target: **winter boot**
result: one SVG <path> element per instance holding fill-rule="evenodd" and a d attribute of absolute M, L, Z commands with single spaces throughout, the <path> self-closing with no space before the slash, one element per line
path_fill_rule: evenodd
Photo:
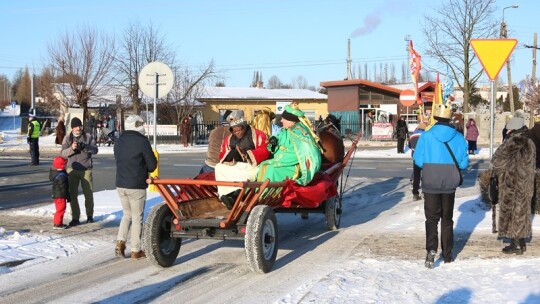
<path fill-rule="evenodd" d="M 425 263 L 425 267 L 431 269 L 433 268 L 436 254 L 436 251 L 432 250 L 427 253 Z"/>
<path fill-rule="evenodd" d="M 523 254 L 523 250 L 518 239 L 512 239 L 510 243 L 511 244 L 507 246 L 502 249 L 502 252 L 506 254 L 511 254 L 516 253 L 514 254 L 519 255 Z"/>
<path fill-rule="evenodd" d="M 422 199 L 423 198 L 419 195 L 421 194 L 413 194 L 413 201 L 417 201 Z"/>
<path fill-rule="evenodd" d="M 132 252 L 131 255 L 131 259 L 133 260 L 137 260 L 143 258 L 145 258 L 146 257 L 145 252 L 141 250 L 142 251 L 136 252 Z"/>
<path fill-rule="evenodd" d="M 119 257 L 125 258 L 125 253 L 126 245 L 125 241 L 118 240 L 116 243 L 115 254 L 118 258 Z"/>
<path fill-rule="evenodd" d="M 519 241 L 520 247 L 521 247 L 523 252 L 526 252 L 526 243 L 524 238 L 520 238 Z"/>

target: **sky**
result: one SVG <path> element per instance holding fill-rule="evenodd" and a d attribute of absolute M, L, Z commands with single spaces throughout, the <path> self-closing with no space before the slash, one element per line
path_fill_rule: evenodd
<path fill-rule="evenodd" d="M 0 73 L 11 79 L 19 69 L 28 66 L 31 72 L 39 74 L 46 61 L 48 45 L 56 43 L 62 34 L 88 25 L 111 35 L 119 36 L 131 22 L 156 25 L 182 65 L 197 69 L 213 60 L 227 86 L 249 86 L 255 71 L 260 71 L 265 82 L 275 74 L 283 83 L 289 83 L 298 76 L 303 76 L 310 86 L 318 87 L 322 81 L 340 80 L 346 77 L 347 39 L 351 38 L 351 57 L 354 68 L 365 63 L 372 72 L 374 64 L 385 63 L 394 64 L 399 78 L 401 66 L 407 59 L 405 35 L 412 39 L 416 50 L 422 55 L 425 48 L 421 22 L 424 16 L 440 5 L 443 0 L 382 0 L 378 1 L 358 0 L 339 0 L 330 2 L 321 0 L 273 1 L 225 0 L 189 1 L 158 0 L 154 1 L 126 0 L 109 1 L 25 0 L 23 1 L 0 1 L 0 22 L 2 45 L 0 52 Z M 539 1 L 498 0 L 496 19 L 502 19 L 503 8 L 516 3 L 520 8 L 505 10 L 505 20 L 508 26 L 509 38 L 518 38 L 518 47 L 513 51 L 512 74 L 515 83 L 532 73 L 532 51 L 522 45 L 533 45 L 533 32 L 540 30 L 540 21 L 536 16 L 540 8 Z M 423 67 L 434 69 L 436 62 L 424 55 Z M 479 81 L 488 83 L 489 79 L 485 76 Z"/>
<path fill-rule="evenodd" d="M 266 289 L 264 302 L 269 303 L 438 303 L 538 303 L 540 299 L 540 259 L 526 254 L 520 257 L 458 259 L 450 264 L 437 263 L 432 271 L 425 268 L 421 259 L 402 260 L 385 257 L 364 258 L 353 256 L 346 262 L 331 266 L 331 271 L 324 265 L 312 266 L 308 274 L 287 283 L 288 290 Z M 41 277 L 57 273 L 59 261 L 68 273 L 71 265 L 91 265 L 97 252 L 110 252 L 113 245 L 98 238 L 82 240 L 77 234 L 71 237 L 56 234 L 52 231 L 30 232 L 7 230 L 0 225 L 0 265 L 7 262 L 28 259 L 30 260 L 15 267 L 0 266 L 0 294 L 15 284 L 28 284 L 28 276 Z M 424 220 L 422 202 L 412 202 L 405 196 L 392 208 L 379 214 L 368 222 L 341 228 L 340 233 L 348 234 L 355 230 L 360 235 L 395 233 L 409 231 L 423 231 Z M 462 233 L 467 232 L 471 235 L 478 233 L 495 237 L 491 232 L 491 213 L 483 208 L 475 186 L 458 195 L 454 211 L 455 230 Z M 156 274 L 152 271 L 152 275 L 136 278 L 138 289 L 128 283 L 128 289 L 118 288 L 113 278 L 109 278 L 106 284 L 114 287 L 112 291 L 99 285 L 95 288 L 104 288 L 103 294 L 90 288 L 71 293 L 58 293 L 58 302 L 100 302 L 104 299 L 115 299 L 113 303 L 139 302 L 141 295 L 155 278 Z M 121 216 L 121 208 L 115 189 L 95 193 L 95 220 L 118 224 Z M 39 221 L 52 221 L 54 206 L 49 204 L 4 211 L 13 215 L 22 214 L 35 217 Z M 355 157 L 410 157 L 409 153 L 397 155 L 395 149 L 371 150 L 358 150 Z M 361 204 L 374 205 L 391 193 L 378 194 L 369 202 L 349 194 L 344 197 L 344 204 L 350 209 Z M 282 268 L 273 270 L 289 276 L 302 260 L 300 257 Z M 7 146 L 13 149 L 22 144 L 17 143 L 18 136 L 11 131 L 5 131 Z M 151 207 L 160 201 L 158 194 L 149 192 L 145 212 L 146 216 Z M 40 138 L 41 147 L 54 146 L 54 135 Z M 282 214 L 278 214 L 279 226 L 292 219 Z M 540 224 L 537 217 L 533 221 L 533 231 L 538 231 Z M 488 159 L 484 149 L 475 157 Z M 170 302 L 165 296 L 165 300 L 153 299 L 155 303 Z M 70 212 L 68 207 L 64 221 L 68 222 Z M 228 249 L 220 248 L 237 254 L 237 248 Z M 200 256 L 192 259 L 201 263 L 204 259 Z M 100 153 L 111 153 L 110 150 L 100 148 Z M 239 300 L 235 303 L 253 303 L 253 301 Z M 314 253 L 323 248 L 313 248 Z M 163 146 L 162 151 L 168 150 L 168 146 Z M 269 280 L 275 276 L 267 274 Z M 118 280 L 127 280 L 121 276 Z M 201 256 L 212 254 L 207 252 Z"/>

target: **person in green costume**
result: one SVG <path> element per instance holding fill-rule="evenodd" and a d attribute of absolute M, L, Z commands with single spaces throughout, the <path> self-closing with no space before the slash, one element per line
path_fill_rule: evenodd
<path fill-rule="evenodd" d="M 320 169 L 322 160 L 320 147 L 317 142 L 318 138 L 312 131 L 309 121 L 295 103 L 286 106 L 281 118 L 283 126 L 277 137 L 271 137 L 269 141 L 269 149 L 274 157 L 260 163 L 257 179 L 259 181 L 264 181 L 268 179 L 272 182 L 278 182 L 283 181 L 287 178 L 295 180 L 298 185 L 306 185 L 310 183 L 314 176 Z"/>

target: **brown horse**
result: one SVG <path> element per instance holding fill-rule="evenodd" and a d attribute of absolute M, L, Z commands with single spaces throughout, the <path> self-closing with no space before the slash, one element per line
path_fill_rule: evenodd
<path fill-rule="evenodd" d="M 345 153 L 345 149 L 343 139 L 340 132 L 340 118 L 335 117 L 335 116 L 331 114 L 324 120 L 324 124 L 318 126 L 316 132 L 319 138 L 322 149 L 323 163 L 335 163 L 340 162 L 343 160 Z"/>

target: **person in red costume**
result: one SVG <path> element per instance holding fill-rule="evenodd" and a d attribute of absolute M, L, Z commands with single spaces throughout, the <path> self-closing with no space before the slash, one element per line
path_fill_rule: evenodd
<path fill-rule="evenodd" d="M 230 123 L 230 135 L 226 137 L 222 143 L 219 155 L 220 162 L 215 167 L 215 173 L 216 181 L 242 181 L 249 180 L 254 181 L 257 175 L 259 163 L 267 159 L 271 155 L 267 147 L 268 143 L 268 139 L 265 133 L 249 126 L 247 122 L 242 118 L 238 118 Z M 240 191 L 238 187 L 232 187 L 218 186 L 218 193 L 221 201 L 230 209 L 231 209 Z"/>

